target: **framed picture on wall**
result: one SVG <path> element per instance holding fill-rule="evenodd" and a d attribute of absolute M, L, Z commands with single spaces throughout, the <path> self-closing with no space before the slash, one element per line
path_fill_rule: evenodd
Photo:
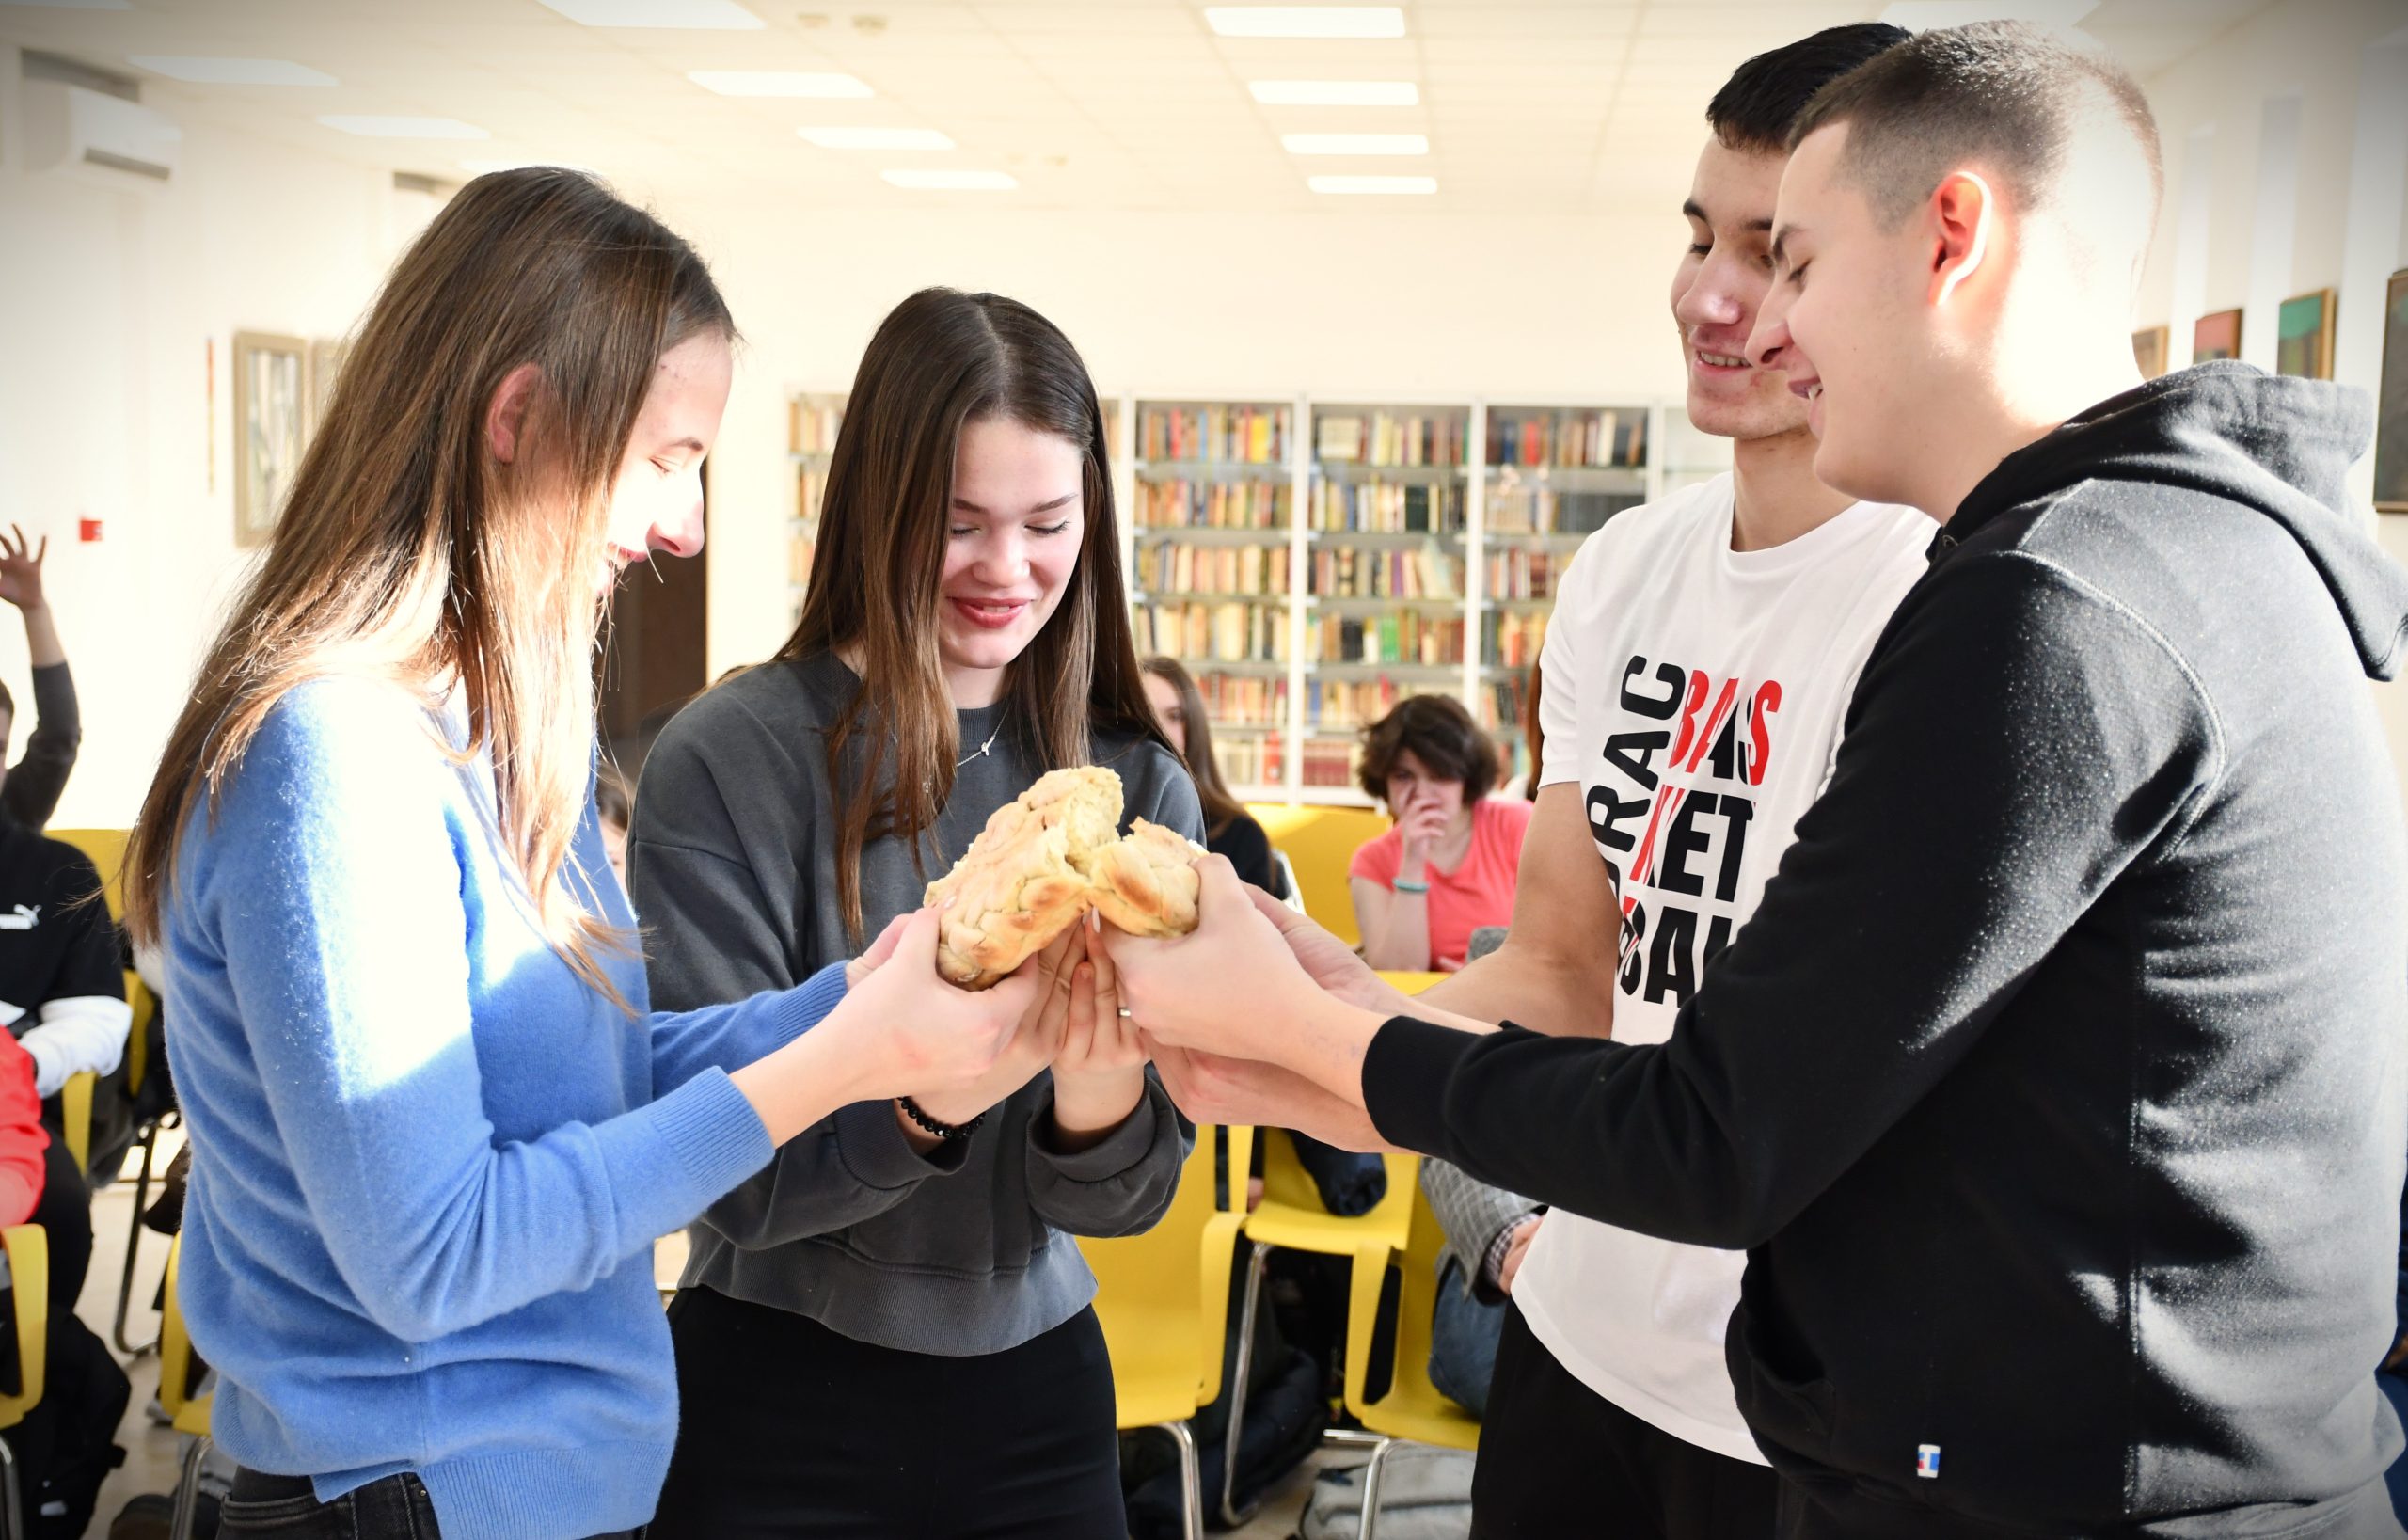
<path fill-rule="evenodd" d="M 236 334 L 233 344 L 235 452 L 235 534 L 238 547 L 255 547 L 266 541 L 298 468 L 308 430 L 308 343 L 302 339 L 247 332 Z"/>
<path fill-rule="evenodd" d="M 2374 461 L 2374 503 L 2379 512 L 2408 514 L 2408 268 L 2391 275 L 2387 286 L 2381 373 L 2376 410 L 2377 424 Z"/>
<path fill-rule="evenodd" d="M 2132 335 L 2135 360 L 2145 380 L 2157 378 L 2165 373 L 2169 343 L 2169 329 L 2165 325 L 2135 331 Z"/>
<path fill-rule="evenodd" d="M 2278 311 L 2277 373 L 2317 379 L 2332 378 L 2336 317 L 2336 293 L 2328 288 L 2283 301 Z"/>
<path fill-rule="evenodd" d="M 2194 363 L 2238 358 L 2240 355 L 2242 313 L 2239 308 L 2200 316 L 2194 324 L 2193 355 Z"/>

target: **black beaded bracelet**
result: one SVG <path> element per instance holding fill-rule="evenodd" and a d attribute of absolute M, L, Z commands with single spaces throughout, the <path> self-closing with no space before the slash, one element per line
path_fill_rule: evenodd
<path fill-rule="evenodd" d="M 983 1111 L 961 1125 L 952 1125 L 942 1122 L 928 1116 L 911 1096 L 897 1097 L 897 1103 L 906 1116 L 916 1125 L 930 1135 L 941 1140 L 954 1140 L 967 1137 L 984 1122 L 986 1115 Z"/>

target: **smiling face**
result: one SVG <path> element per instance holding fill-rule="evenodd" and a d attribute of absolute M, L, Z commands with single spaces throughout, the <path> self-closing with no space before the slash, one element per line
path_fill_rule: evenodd
<path fill-rule="evenodd" d="M 1923 302 L 1931 281 L 1924 267 L 1923 215 L 1913 214 L 1884 230 L 1865 195 L 1842 167 L 1846 124 L 1811 133 L 1791 156 L 1782 180 L 1775 223 L 1775 278 L 1749 343 L 1751 357 L 1785 361 L 1789 389 L 1808 403 L 1808 423 L 1820 442 L 1813 469 L 1821 483 L 1859 498 L 1885 501 L 1911 500 L 1902 468 L 1946 418 L 1954 393 L 1942 374 L 1932 308 Z"/>
<path fill-rule="evenodd" d="M 1758 367 L 1747 357 L 1747 341 L 1772 279 L 1769 251 L 1774 207 L 1784 159 L 1778 154 L 1734 151 L 1715 137 L 1703 150 L 1684 209 L 1690 230 L 1690 243 L 1672 281 L 1671 309 L 1682 338 L 1687 378 L 1687 413 L 1700 432 L 1746 441 L 1800 430 L 1806 423 L 1806 405 L 1789 392 L 1781 357 Z"/>
<path fill-rule="evenodd" d="M 611 492 L 607 526 L 607 548 L 597 583 L 606 592 L 631 564 L 646 560 L 653 549 L 686 558 L 700 552 L 704 542 L 703 464 L 719 431 L 732 384 L 732 353 L 727 337 L 713 331 L 697 334 L 672 348 L 659 358 Z"/>
<path fill-rule="evenodd" d="M 1051 620 L 1076 572 L 1085 532 L 1084 496 L 1085 453 L 1072 440 L 1000 417 L 968 421 L 959 434 L 955 459 L 945 557 L 939 584 L 938 650 L 958 707 L 990 705 L 1002 694 L 1006 671 Z"/>

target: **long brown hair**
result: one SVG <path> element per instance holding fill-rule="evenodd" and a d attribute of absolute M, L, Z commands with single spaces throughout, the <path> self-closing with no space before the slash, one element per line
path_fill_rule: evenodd
<path fill-rule="evenodd" d="M 1234 820 L 1249 816 L 1230 790 L 1217 764 L 1209 718 L 1197 686 L 1183 666 L 1172 657 L 1157 655 L 1143 659 L 1142 668 L 1148 674 L 1171 685 L 1179 699 L 1185 743 L 1172 745 L 1180 751 L 1197 791 L 1209 837 L 1220 837 Z"/>
<path fill-rule="evenodd" d="M 588 176 L 557 168 L 528 168 L 479 177 L 450 202 L 399 261 L 357 334 L 265 554 L 200 668 L 134 831 L 128 854 L 128 917 L 138 938 L 158 936 L 182 832 L 204 795 L 211 811 L 273 706 L 296 685 L 336 674 L 385 678 L 435 703 L 456 683 L 467 709 L 468 741 L 461 759 L 490 751 L 502 843 L 554 945 L 585 979 L 617 999 L 594 955 L 624 941 L 572 897 L 561 874 L 583 808 L 594 729 L 593 657 L 603 611 L 589 579 L 605 559 L 610 495 L 661 355 L 696 334 L 735 335 L 729 313 L 704 263 L 684 241 Z M 488 406 L 510 373 L 531 363 L 540 372 L 519 453 L 502 465 L 485 441 Z"/>
<path fill-rule="evenodd" d="M 998 418 L 1065 438 L 1083 449 L 1084 538 L 1078 560 L 1057 610 L 1012 666 L 1005 692 L 1011 732 L 1045 769 L 1085 763 L 1098 728 L 1162 742 L 1147 704 L 1130 630 L 1102 414 L 1085 365 L 1061 330 L 1025 305 L 995 294 L 930 287 L 907 298 L 881 323 L 862 361 L 828 467 L 813 571 L 797 629 L 776 656 L 791 659 L 846 648 L 863 684 L 826 737 L 830 784 L 839 788 L 838 895 L 848 935 L 863 938 L 859 858 L 870 839 L 894 835 L 919 849 L 954 785 L 958 727 L 941 665 L 937 623 L 957 444 L 966 423 Z"/>

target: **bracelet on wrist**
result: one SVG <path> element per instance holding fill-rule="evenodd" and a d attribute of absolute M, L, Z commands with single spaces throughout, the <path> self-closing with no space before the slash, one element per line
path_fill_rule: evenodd
<path fill-rule="evenodd" d="M 1405 894 L 1425 895 L 1431 890 L 1431 884 L 1427 881 L 1412 881 L 1401 878 L 1394 881 L 1392 885 L 1395 892 Z"/>
<path fill-rule="evenodd" d="M 933 1137 L 948 1141 L 965 1138 L 983 1124 L 986 1115 L 983 1111 L 960 1125 L 946 1124 L 927 1115 L 911 1097 L 907 1095 L 896 1098 L 898 1106 L 911 1122 Z"/>

